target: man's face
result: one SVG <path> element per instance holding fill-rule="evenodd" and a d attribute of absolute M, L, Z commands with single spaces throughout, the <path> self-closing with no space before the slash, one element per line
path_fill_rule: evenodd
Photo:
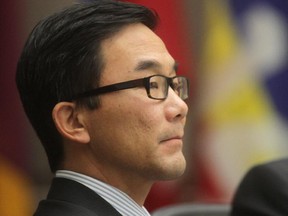
<path fill-rule="evenodd" d="M 184 101 L 177 96 L 170 87 L 168 97 L 164 100 L 154 100 L 148 97 L 144 87 L 138 87 L 104 94 L 100 96 L 101 105 L 99 109 L 87 112 L 87 127 L 91 138 L 90 143 L 95 165 L 103 171 L 102 175 L 111 176 L 124 178 L 128 177 L 133 180 L 139 179 L 151 182 L 158 180 L 163 180 L 172 179 L 181 175 L 184 171 L 186 164 L 182 151 L 182 140 L 188 107 Z M 159 37 L 154 34 L 149 28 L 141 24 L 134 24 L 126 27 L 111 38 L 103 42 L 102 47 L 103 58 L 105 65 L 100 82 L 100 86 L 102 86 L 135 79 L 143 78 L 155 74 L 159 74 L 171 77 L 175 76 L 175 62 L 168 52 L 165 46 Z"/>

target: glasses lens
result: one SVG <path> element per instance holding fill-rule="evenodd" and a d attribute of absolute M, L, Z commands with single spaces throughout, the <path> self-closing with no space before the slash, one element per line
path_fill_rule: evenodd
<path fill-rule="evenodd" d="M 154 99 L 165 100 L 168 94 L 168 88 L 170 84 L 172 88 L 179 97 L 184 100 L 188 98 L 189 86 L 187 77 L 175 76 L 172 81 L 171 78 L 167 78 L 163 76 L 160 76 L 156 75 L 149 78 L 149 97 Z"/>
<path fill-rule="evenodd" d="M 188 98 L 188 79 L 185 77 L 175 77 L 173 80 L 173 89 L 180 98 L 184 100 Z"/>
<path fill-rule="evenodd" d="M 167 95 L 168 85 L 166 77 L 160 76 L 151 76 L 149 82 L 149 89 L 150 97 L 156 99 L 165 99 Z"/>

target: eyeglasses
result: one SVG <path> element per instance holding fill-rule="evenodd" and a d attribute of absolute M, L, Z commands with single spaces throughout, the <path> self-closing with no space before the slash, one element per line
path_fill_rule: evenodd
<path fill-rule="evenodd" d="M 101 87 L 84 92 L 77 95 L 73 98 L 74 100 L 87 97 L 100 95 L 101 94 L 122 90 L 127 89 L 138 87 L 145 87 L 148 97 L 152 99 L 159 100 L 164 100 L 167 98 L 169 85 L 179 97 L 184 100 L 188 98 L 189 90 L 189 83 L 187 78 L 182 76 L 168 77 L 161 75 L 154 75 L 139 79 L 122 82 Z"/>

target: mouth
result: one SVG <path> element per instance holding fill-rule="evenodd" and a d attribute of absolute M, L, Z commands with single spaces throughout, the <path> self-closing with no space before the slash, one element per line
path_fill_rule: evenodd
<path fill-rule="evenodd" d="M 160 145 L 162 145 L 172 148 L 178 148 L 176 149 L 182 148 L 183 142 L 183 136 L 171 136 L 173 137 L 169 137 L 164 139 L 160 141 Z"/>
<path fill-rule="evenodd" d="M 160 143 L 169 141 L 174 140 L 181 140 L 182 142 L 183 137 L 181 136 L 175 136 L 167 138 L 166 138 L 160 141 Z"/>
<path fill-rule="evenodd" d="M 184 132 L 183 130 L 180 130 L 176 131 L 172 132 L 174 131 L 167 132 L 163 134 L 162 135 L 159 140 L 160 140 L 160 143 L 165 142 L 171 140 L 182 140 L 184 136 Z"/>
<path fill-rule="evenodd" d="M 167 138 L 166 138 L 161 141 L 159 146 L 167 153 L 170 155 L 171 154 L 173 154 L 177 152 L 182 152 L 183 143 L 182 138 L 184 137 L 180 136 L 175 136 Z"/>
<path fill-rule="evenodd" d="M 180 128 L 176 129 L 176 128 L 172 130 L 168 130 L 164 132 L 161 136 L 159 140 L 159 144 L 164 147 L 164 146 L 168 148 L 177 149 L 182 149 L 183 144 L 184 132 L 183 128 Z"/>

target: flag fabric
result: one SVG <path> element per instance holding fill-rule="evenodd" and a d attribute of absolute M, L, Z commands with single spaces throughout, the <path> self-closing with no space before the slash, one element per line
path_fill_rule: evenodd
<path fill-rule="evenodd" d="M 198 84 L 200 88 L 197 118 L 199 123 L 196 149 L 198 182 L 197 187 L 197 200 L 207 202 L 230 202 L 236 187 L 244 174 L 253 165 L 286 156 L 288 155 L 287 136 L 287 116 L 288 108 L 285 96 L 288 87 L 287 78 L 287 12 L 287 0 L 223 0 L 215 1 L 203 0 L 203 36 L 200 77 Z"/>
<path fill-rule="evenodd" d="M 0 156 L 0 215 L 7 216 L 32 216 L 34 209 L 34 194 L 32 190 L 32 186 L 31 181 L 26 173 L 6 158 Z"/>
<path fill-rule="evenodd" d="M 28 144 L 25 140 L 25 123 L 14 79 L 16 70 L 17 61 L 21 46 L 19 35 L 21 35 L 21 24 L 18 20 L 22 20 L 21 5 L 22 1 L 2 1 L 0 9 L 0 26 L 1 30 L 0 39 L 1 43 L 0 86 L 1 109 L 0 110 L 0 215 L 19 216 L 27 216 L 32 214 L 33 204 L 33 193 L 31 184 L 27 172 L 29 164 L 28 163 L 28 153 L 29 151 Z"/>
<path fill-rule="evenodd" d="M 17 16 L 21 16 L 21 12 L 17 4 L 21 4 L 16 1 L 14 2 L 6 1 L 2 3 L 0 8 L 1 12 L 0 26 L 1 30 L 0 38 L 1 44 L 0 85 L 1 90 L 0 93 L 1 102 L 0 117 L 0 138 L 1 142 L 0 147 L 0 153 L 7 156 L 18 166 L 24 169 L 27 168 L 26 160 L 27 154 L 24 153 L 26 149 L 26 143 L 22 139 L 24 136 L 23 127 L 24 125 L 21 111 L 21 105 L 19 100 L 15 80 L 14 82 L 17 62 L 21 47 L 21 42 L 18 36 L 21 31 L 21 24 L 18 20 Z"/>
<path fill-rule="evenodd" d="M 284 0 L 254 0 L 250 1 L 246 0 L 242 1 L 238 0 L 230 0 L 231 9 L 234 13 L 234 17 L 241 31 L 246 32 L 246 37 L 244 37 L 251 48 L 249 49 L 257 57 L 256 62 L 263 75 L 263 84 L 268 93 L 276 111 L 286 122 L 288 119 L 288 100 L 286 100 L 285 95 L 288 90 L 288 64 L 287 60 L 288 54 L 288 41 L 287 37 L 288 31 L 288 2 Z M 252 47 L 254 51 L 251 50 Z"/>

